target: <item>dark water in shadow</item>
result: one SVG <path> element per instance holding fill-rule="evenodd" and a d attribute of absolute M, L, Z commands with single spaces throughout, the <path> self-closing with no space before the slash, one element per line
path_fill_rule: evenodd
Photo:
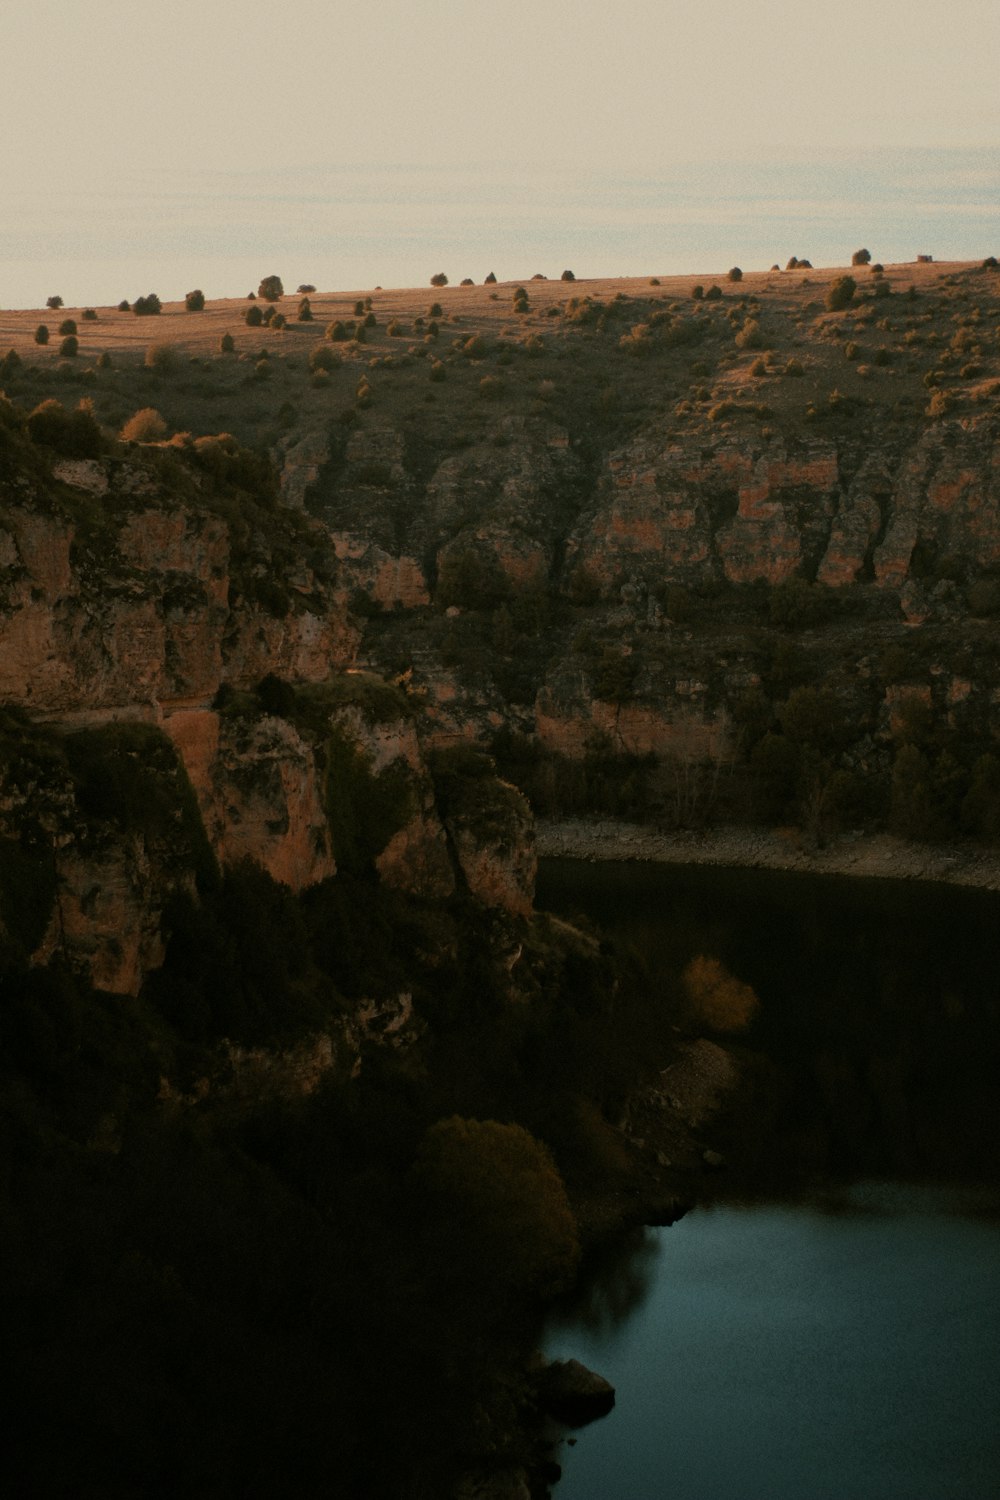
<path fill-rule="evenodd" d="M 1000 907 L 996 897 L 936 887 L 725 871 L 559 863 L 543 866 L 538 904 L 591 916 L 643 956 L 654 1005 L 658 986 L 666 1006 L 681 968 L 697 952 L 715 955 L 759 993 L 762 1008 L 746 1045 L 762 1063 L 761 1127 L 734 1126 L 727 1200 L 696 1211 L 669 1230 L 646 1230 L 598 1267 L 578 1303 L 550 1328 L 547 1353 L 580 1358 L 616 1383 L 617 1409 L 561 1451 L 560 1500 L 655 1500 L 677 1493 L 694 1500 L 986 1500 L 1000 1493 L 1000 1215 L 997 1092 Z"/>
<path fill-rule="evenodd" d="M 913 883 L 855 880 L 764 872 L 554 860 L 541 863 L 538 904 L 566 915 L 585 914 L 640 955 L 648 976 L 651 1005 L 669 1011 L 684 964 L 699 953 L 717 958 L 758 993 L 761 1010 L 744 1044 L 768 1063 L 755 1120 L 746 1119 L 731 1147 L 742 1156 L 739 1165 L 759 1183 L 783 1171 L 835 1175 L 1000 1178 L 997 1065 L 1000 1048 L 1000 899 L 994 894 Z"/>

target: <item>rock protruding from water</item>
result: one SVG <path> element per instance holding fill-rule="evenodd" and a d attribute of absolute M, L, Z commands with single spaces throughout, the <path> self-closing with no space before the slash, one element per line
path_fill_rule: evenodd
<path fill-rule="evenodd" d="M 545 1411 L 557 1420 L 571 1427 L 579 1427 L 607 1414 L 615 1405 L 615 1388 L 604 1378 L 574 1359 L 551 1362 L 541 1373 L 538 1380 L 538 1392 L 540 1403 Z"/>

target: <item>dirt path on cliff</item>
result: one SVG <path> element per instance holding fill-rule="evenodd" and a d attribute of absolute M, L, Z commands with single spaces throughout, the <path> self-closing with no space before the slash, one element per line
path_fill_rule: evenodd
<path fill-rule="evenodd" d="M 1000 852 L 956 846 L 927 846 L 910 843 L 887 834 L 844 834 L 821 849 L 809 849 L 796 830 L 759 828 L 725 827 L 698 832 L 662 832 L 652 828 L 606 819 L 557 821 L 539 820 L 536 825 L 536 846 L 539 857 L 562 857 L 600 861 L 622 860 L 782 870 L 816 874 L 938 882 L 995 891 L 1000 890 Z"/>

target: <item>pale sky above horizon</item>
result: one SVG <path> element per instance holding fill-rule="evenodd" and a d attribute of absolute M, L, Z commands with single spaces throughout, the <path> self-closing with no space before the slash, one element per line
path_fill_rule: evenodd
<path fill-rule="evenodd" d="M 6 212 L 0 228 L 0 265 L 28 267 L 47 247 L 57 263 L 146 256 L 176 240 L 186 199 L 200 199 L 204 242 L 221 254 L 234 203 L 245 229 L 257 194 L 272 206 L 284 197 L 290 222 L 322 203 L 330 233 L 341 207 L 359 233 L 383 237 L 388 265 L 407 264 L 407 205 L 416 202 L 456 235 L 467 198 L 490 199 L 498 224 L 510 217 L 528 235 L 533 203 L 542 211 L 562 189 L 585 201 L 591 177 L 608 205 L 610 184 L 658 181 L 692 165 L 725 164 L 729 194 L 734 180 L 768 200 L 775 190 L 763 177 L 781 165 L 837 167 L 840 193 L 852 196 L 842 170 L 845 159 L 902 151 L 927 155 L 928 180 L 949 167 L 938 151 L 977 152 L 956 187 L 972 215 L 990 221 L 983 240 L 996 239 L 1000 4 L 991 0 L 881 0 L 873 6 L 811 7 L 806 0 L 719 0 L 709 6 L 666 0 L 635 0 L 618 10 L 586 0 L 274 0 L 225 5 L 204 0 L 0 0 L 6 139 L 0 178 Z M 627 235 L 633 202 L 626 191 L 611 207 L 608 244 Z M 822 219 L 826 192 L 820 180 L 792 209 L 808 226 L 811 196 Z M 261 233 L 260 255 L 281 252 L 275 236 Z M 426 235 L 412 250 L 422 276 L 428 251 Z M 211 204 L 218 205 L 214 239 L 208 231 Z M 14 301 L 0 282 L 0 303 Z"/>

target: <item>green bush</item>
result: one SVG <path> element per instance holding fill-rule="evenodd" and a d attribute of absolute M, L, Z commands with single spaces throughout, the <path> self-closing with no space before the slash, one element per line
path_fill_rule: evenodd
<path fill-rule="evenodd" d="M 245 322 L 247 326 L 256 327 L 262 326 L 264 322 L 264 315 L 260 307 L 255 303 L 247 309 L 245 316 Z"/>
<path fill-rule="evenodd" d="M 721 289 L 717 284 L 713 284 L 705 293 L 705 301 L 711 301 L 720 300 L 723 296 Z"/>
<path fill-rule="evenodd" d="M 346 326 L 344 322 L 340 320 L 335 320 L 327 326 L 325 333 L 325 337 L 333 342 L 343 342 L 347 340 L 348 334 Z"/>
<path fill-rule="evenodd" d="M 96 362 L 96 367 L 101 370 L 106 370 L 112 368 L 112 359 L 109 351 L 102 351 L 98 356 Z"/>
<path fill-rule="evenodd" d="M 47 325 L 41 324 L 36 329 L 34 335 L 34 340 L 36 344 L 43 346 L 48 344 L 50 337 L 50 331 Z"/>
<path fill-rule="evenodd" d="M 147 348 L 144 359 L 144 364 L 146 368 L 158 374 L 169 374 L 176 370 L 178 363 L 177 352 L 172 344 L 164 342 L 150 344 Z"/>
<path fill-rule="evenodd" d="M 740 267 L 734 266 L 727 272 L 727 279 L 731 282 L 740 282 L 743 278 L 743 273 Z"/>
<path fill-rule="evenodd" d="M 308 362 L 310 370 L 314 372 L 321 370 L 329 372 L 339 367 L 341 363 L 340 357 L 329 345 L 322 343 L 317 343 L 310 352 Z"/>
<path fill-rule="evenodd" d="M 189 312 L 199 312 L 204 310 L 205 306 L 205 297 L 202 289 L 195 289 L 186 293 L 185 298 L 185 309 Z"/>
<path fill-rule="evenodd" d="M 227 332 L 221 336 L 219 347 L 221 353 L 232 353 L 235 349 L 235 342 L 232 334 Z"/>
<path fill-rule="evenodd" d="M 74 335 L 69 335 L 63 339 L 60 345 L 60 354 L 65 358 L 75 358 L 78 353 L 78 338 Z"/>
<path fill-rule="evenodd" d="M 83 321 L 98 321 L 98 315 L 95 309 L 87 307 L 83 309 L 81 316 Z"/>
<path fill-rule="evenodd" d="M 151 293 L 139 297 L 131 307 L 135 316 L 150 316 L 159 315 L 162 310 L 162 304 L 156 293 Z"/>
<path fill-rule="evenodd" d="M 297 318 L 298 321 L 306 322 L 313 321 L 313 316 L 310 299 L 307 295 L 303 295 L 298 307 Z"/>
<path fill-rule="evenodd" d="M 58 295 L 54 295 L 47 298 L 45 306 L 51 310 L 57 310 L 63 306 L 64 302 L 62 297 Z"/>
<path fill-rule="evenodd" d="M 851 260 L 852 266 L 865 266 L 870 264 L 871 260 L 871 254 L 869 250 L 864 248 L 855 251 L 852 255 Z"/>
<path fill-rule="evenodd" d="M 692 286 L 690 295 L 693 300 L 699 301 L 703 299 L 705 294 L 705 290 L 703 285 L 699 283 Z"/>
<path fill-rule="evenodd" d="M 124 299 L 117 304 L 118 312 L 126 312 L 130 311 L 130 303 Z"/>
<path fill-rule="evenodd" d="M 60 336 L 66 336 L 76 334 L 78 330 L 76 321 L 70 317 L 62 321 L 58 330 Z"/>
<path fill-rule="evenodd" d="M 257 296 L 264 300 L 272 303 L 277 301 L 285 294 L 280 277 L 272 274 L 263 278 L 258 287 Z"/>
<path fill-rule="evenodd" d="M 572 270 L 567 269 L 562 272 L 560 279 L 565 282 L 572 282 L 576 279 Z"/>
<path fill-rule="evenodd" d="M 446 1279 L 473 1280 L 529 1296 L 550 1296 L 570 1283 L 580 1255 L 577 1230 L 564 1185 L 549 1151 L 520 1125 L 454 1117 L 438 1121 L 425 1132 L 412 1170 L 419 1189 L 440 1207 L 431 1222 L 440 1227 L 441 1241 L 436 1258 Z"/>
<path fill-rule="evenodd" d="M 851 276 L 845 275 L 834 281 L 826 293 L 825 304 L 827 310 L 834 311 L 842 310 L 851 304 L 854 298 L 856 290 L 856 282 Z"/>
<path fill-rule="evenodd" d="M 27 430 L 32 441 L 67 457 L 88 458 L 100 456 L 103 446 L 101 433 L 89 402 L 82 402 L 75 411 L 69 412 L 55 399 L 46 399 L 27 418 Z"/>
<path fill-rule="evenodd" d="M 430 280 L 430 284 L 435 287 L 445 287 L 448 283 L 448 278 L 445 273 L 441 272 L 433 274 Z"/>

